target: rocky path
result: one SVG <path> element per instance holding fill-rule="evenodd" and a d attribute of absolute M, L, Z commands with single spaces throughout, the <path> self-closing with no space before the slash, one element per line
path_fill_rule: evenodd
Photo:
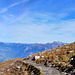
<path fill-rule="evenodd" d="M 51 66 L 47 67 L 46 67 L 40 64 L 36 64 L 36 63 L 30 60 L 26 60 L 22 62 L 25 62 L 38 67 L 41 69 L 44 74 L 45 75 L 62 75 L 59 71 L 54 68 L 49 67 Z"/>

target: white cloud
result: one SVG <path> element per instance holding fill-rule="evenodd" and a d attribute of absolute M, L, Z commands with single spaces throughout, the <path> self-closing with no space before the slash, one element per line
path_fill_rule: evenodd
<path fill-rule="evenodd" d="M 28 0 L 22 0 L 21 2 L 17 2 L 13 4 L 11 4 L 11 5 L 7 7 L 2 9 L 1 11 L 0 9 L 0 13 L 3 13 L 7 11 L 8 9 L 20 4 L 26 2 L 30 1 Z"/>
<path fill-rule="evenodd" d="M 29 43 L 34 42 L 35 43 L 36 42 L 40 42 L 38 43 L 43 42 L 43 43 L 57 41 L 70 42 L 74 42 L 75 35 L 74 37 L 75 30 L 74 27 L 75 29 L 75 21 L 71 20 L 71 21 L 66 20 L 68 21 L 62 21 L 57 24 L 56 23 L 52 24 L 53 23 L 39 25 L 37 24 L 26 25 L 22 24 L 23 25 L 20 24 L 8 26 L 9 29 L 7 30 L 8 32 L 7 36 L 12 38 L 9 38 L 9 40 L 13 42 L 13 41 L 16 42 L 20 42 L 18 41 L 23 42 L 28 42 L 26 43 L 31 42 Z"/>

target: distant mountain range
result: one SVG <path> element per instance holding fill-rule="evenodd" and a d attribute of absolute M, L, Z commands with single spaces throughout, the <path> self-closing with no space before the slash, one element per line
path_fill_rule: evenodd
<path fill-rule="evenodd" d="M 16 43 L 8 43 L 0 42 L 0 62 L 2 62 L 9 59 L 16 58 L 21 58 L 28 57 L 28 56 L 37 52 L 40 52 L 46 50 L 55 48 L 59 46 L 65 45 L 67 43 L 57 42 L 56 41 L 52 43 L 40 44 L 36 43 L 34 44 L 30 44 Z"/>

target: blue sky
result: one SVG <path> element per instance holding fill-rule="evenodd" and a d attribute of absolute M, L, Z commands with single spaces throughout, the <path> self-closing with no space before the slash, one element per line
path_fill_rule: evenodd
<path fill-rule="evenodd" d="M 75 41 L 75 0 L 0 0 L 0 41 L 3 42 L 12 42 L 29 43 L 44 43 L 56 41 L 66 42 L 68 43 L 75 42 L 74 39 Z"/>

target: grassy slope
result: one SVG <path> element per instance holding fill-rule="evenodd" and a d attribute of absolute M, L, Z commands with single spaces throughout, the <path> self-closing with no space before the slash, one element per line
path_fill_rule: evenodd
<path fill-rule="evenodd" d="M 19 75 L 19 74 L 24 75 L 31 75 L 33 72 L 34 70 L 34 74 L 35 72 L 38 73 L 40 74 L 38 75 L 43 75 L 43 74 L 40 68 L 37 67 L 33 65 L 31 65 L 27 63 L 23 62 L 23 58 L 17 58 L 15 59 L 7 60 L 7 61 L 0 63 L 0 75 L 10 75 L 14 74 Z M 14 63 L 13 64 L 13 65 L 10 64 Z M 18 67 L 19 65 L 19 69 Z M 33 68 L 33 71 L 32 70 Z M 36 73 L 36 75 L 37 75 L 37 74 Z"/>
<path fill-rule="evenodd" d="M 71 63 L 70 62 L 69 59 L 74 56 L 75 56 L 75 42 L 73 43 L 61 46 L 60 47 L 49 50 L 43 51 L 44 52 L 39 52 L 30 56 L 29 58 L 34 57 L 34 56 L 39 55 L 40 57 L 40 59 L 34 61 L 37 63 L 42 63 L 42 61 L 46 59 L 46 60 L 51 62 L 52 64 L 56 66 L 60 66 L 61 67 L 59 68 L 64 67 L 66 66 L 67 68 L 73 66 L 69 64 Z M 43 56 L 45 57 L 42 57 Z M 66 68 L 65 67 L 65 69 L 66 69 Z"/>
<path fill-rule="evenodd" d="M 7 67 L 9 64 L 13 63 L 18 60 L 22 60 L 22 58 L 14 58 L 16 59 L 11 59 L 3 62 L 1 63 L 0 64 L 0 69 Z"/>

